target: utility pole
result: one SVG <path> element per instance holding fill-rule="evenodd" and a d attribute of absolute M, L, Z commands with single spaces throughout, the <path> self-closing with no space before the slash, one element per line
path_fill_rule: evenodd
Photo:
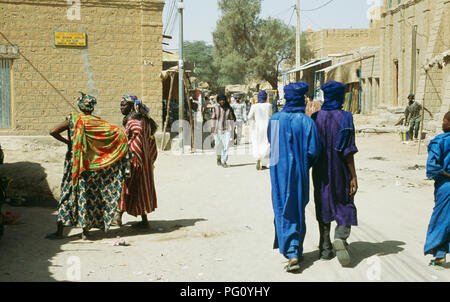
<path fill-rule="evenodd" d="M 418 26 L 416 25 L 415 25 L 412 30 L 412 36 L 411 65 L 411 78 L 410 89 L 410 93 L 416 93 L 416 72 L 417 52 L 417 30 Z"/>
<path fill-rule="evenodd" d="M 300 0 L 297 0 L 296 8 L 297 18 L 296 37 L 296 68 L 299 68 L 301 64 L 301 49 L 300 51 L 301 45 L 301 33 L 300 24 L 301 26 L 300 19 Z M 298 81 L 300 80 L 298 74 L 299 76 L 299 72 L 297 72 L 296 79 Z"/>
<path fill-rule="evenodd" d="M 184 41 L 183 32 L 183 15 L 184 5 L 183 0 L 179 0 L 178 4 L 179 16 L 179 75 L 179 133 L 179 146 L 182 154 L 184 152 L 184 144 L 183 140 L 184 132 L 183 126 L 184 118 L 183 110 L 184 112 L 184 72 L 183 49 L 183 45 Z"/>

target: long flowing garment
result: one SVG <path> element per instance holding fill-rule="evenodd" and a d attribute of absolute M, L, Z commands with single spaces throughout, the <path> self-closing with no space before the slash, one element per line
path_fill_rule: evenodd
<path fill-rule="evenodd" d="M 145 215 L 154 211 L 157 207 L 157 199 L 154 178 L 154 169 L 153 165 L 156 160 L 158 155 L 156 142 L 153 136 L 151 136 L 148 119 L 139 120 L 135 119 L 129 119 L 124 128 L 129 140 L 129 148 L 132 155 L 131 168 L 131 177 L 125 183 L 119 206 L 119 211 L 126 212 L 133 216 Z"/>
<path fill-rule="evenodd" d="M 279 248 L 280 253 L 287 258 L 297 257 L 301 258 L 303 251 L 303 243 L 306 233 L 305 208 L 309 201 L 309 170 L 316 162 L 321 152 L 321 148 L 316 128 L 312 120 L 303 113 L 294 113 L 280 112 L 273 115 L 269 124 L 268 135 L 270 143 L 270 172 L 272 188 L 272 198 L 275 220 L 275 235 L 274 249 Z"/>
<path fill-rule="evenodd" d="M 69 123 L 69 139 L 72 145 L 66 153 L 57 220 L 62 225 L 71 227 L 96 228 L 106 231 L 110 228 L 120 197 L 124 181 L 128 173 L 127 140 L 125 133 L 120 129 L 95 116 L 79 114 L 72 114 L 68 117 Z"/>
<path fill-rule="evenodd" d="M 450 133 L 445 133 L 438 136 L 430 142 L 428 148 L 427 177 L 435 180 L 435 190 L 434 194 L 435 200 L 435 205 L 428 228 L 424 250 L 425 254 L 432 254 L 438 258 L 444 258 L 450 249 L 450 179 L 444 176 L 442 172 L 450 173 Z"/>
<path fill-rule="evenodd" d="M 335 110 L 327 111 L 321 110 L 312 116 L 315 122 L 323 149 L 322 153 L 317 164 L 313 168 L 314 195 L 316 210 L 316 217 L 319 222 L 328 223 L 336 221 L 339 226 L 346 226 L 357 225 L 357 210 L 354 202 L 354 198 L 349 196 L 350 188 L 350 182 L 352 177 L 346 162 L 347 156 L 358 152 L 355 142 L 355 135 L 352 114 L 341 110 Z M 346 130 L 349 135 L 341 146 L 337 148 L 339 138 Z M 346 115 L 350 126 L 342 128 L 344 115 Z"/>
<path fill-rule="evenodd" d="M 267 135 L 267 131 L 270 118 L 272 114 L 272 105 L 269 103 L 257 103 L 252 105 L 250 111 L 248 115 L 248 121 L 255 119 L 252 127 L 251 134 L 252 149 L 253 157 L 257 160 L 263 160 L 269 157 L 270 150 L 270 146 Z"/>

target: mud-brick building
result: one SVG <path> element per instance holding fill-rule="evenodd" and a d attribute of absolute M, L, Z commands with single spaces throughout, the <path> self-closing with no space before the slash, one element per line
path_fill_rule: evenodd
<path fill-rule="evenodd" d="M 406 106 L 408 93 L 415 93 L 417 101 L 421 103 L 425 100 L 425 106 L 434 113 L 434 120 L 437 126 L 442 122 L 442 115 L 450 109 L 450 71 L 449 67 L 450 57 L 449 53 L 450 45 L 450 0 L 385 0 L 381 20 L 381 35 L 382 39 L 381 60 L 382 79 L 381 83 L 382 99 L 385 104 L 392 107 L 402 107 Z M 430 119 L 430 115 L 425 114 L 425 119 Z"/>
<path fill-rule="evenodd" d="M 380 46 L 380 22 L 377 20 L 370 20 L 369 28 L 361 29 L 323 29 L 318 31 L 314 31 L 310 29 L 306 30 L 306 35 L 308 43 L 314 53 L 314 58 L 323 58 L 335 54 L 339 54 L 359 48 L 364 47 L 376 47 Z"/>
<path fill-rule="evenodd" d="M 162 90 L 160 76 L 162 68 L 162 13 L 164 5 L 164 0 L 38 0 L 0 0 L 0 135 L 46 135 L 51 128 L 63 120 L 67 114 L 78 109 L 75 101 L 81 91 L 96 96 L 98 101 L 95 114 L 112 123 L 120 124 L 122 119 L 119 107 L 121 94 L 136 94 L 152 109 L 152 114 L 159 124 L 162 114 Z"/>

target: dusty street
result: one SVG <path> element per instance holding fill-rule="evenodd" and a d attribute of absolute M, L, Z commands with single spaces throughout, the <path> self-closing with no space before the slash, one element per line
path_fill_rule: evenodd
<path fill-rule="evenodd" d="M 360 150 L 356 157 L 359 186 L 356 202 L 358 209 L 359 227 L 354 227 L 349 240 L 352 262 L 350 267 L 342 268 L 336 259 L 325 261 L 318 259 L 318 227 L 315 219 L 313 199 L 307 207 L 307 231 L 304 247 L 305 254 L 301 274 L 289 274 L 284 271 L 286 260 L 272 247 L 274 235 L 269 170 L 257 171 L 251 155 L 231 155 L 228 169 L 216 167 L 214 154 L 176 156 L 170 153 L 160 153 L 156 165 L 156 181 L 158 197 L 158 209 L 149 216 L 151 228 L 145 231 L 136 231 L 129 224 L 140 219 L 125 215 L 123 228 L 115 227 L 106 234 L 96 230 L 92 231 L 93 241 L 82 241 L 79 235 L 82 229 L 65 230 L 69 238 L 59 241 L 44 240 L 44 235 L 55 230 L 56 204 L 50 197 L 33 199 L 28 207 L 5 206 L 3 210 L 21 214 L 18 224 L 6 226 L 5 234 L 0 243 L 0 281 L 60 281 L 73 279 L 75 267 L 80 264 L 80 281 L 262 281 L 438 281 L 450 281 L 448 270 L 438 271 L 427 266 L 431 256 L 423 256 L 423 247 L 427 228 L 433 207 L 433 183 L 425 177 L 426 154 L 424 146 L 421 155 L 417 155 L 417 145 L 404 145 L 397 134 L 357 136 L 357 144 Z M 47 193 L 57 190 L 62 173 L 64 146 L 17 148 L 12 139 L 0 138 L 5 151 L 5 164 L 0 170 L 17 180 L 15 186 L 23 185 L 44 196 L 52 196 Z M 111 246 L 118 237 L 125 239 L 129 246 Z M 48 192 L 39 193 L 43 185 Z M 35 172 L 27 171 L 32 166 Z"/>

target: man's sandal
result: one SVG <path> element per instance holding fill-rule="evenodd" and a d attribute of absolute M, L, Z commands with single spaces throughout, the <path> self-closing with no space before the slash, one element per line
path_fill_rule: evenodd
<path fill-rule="evenodd" d="M 300 264 L 298 259 L 296 258 L 294 258 L 290 260 L 288 264 L 285 268 L 287 272 L 294 272 L 300 270 Z"/>
<path fill-rule="evenodd" d="M 429 266 L 431 266 L 436 269 L 438 270 L 442 270 L 444 269 L 443 264 L 445 263 L 445 259 L 440 260 L 434 259 L 430 261 Z"/>

